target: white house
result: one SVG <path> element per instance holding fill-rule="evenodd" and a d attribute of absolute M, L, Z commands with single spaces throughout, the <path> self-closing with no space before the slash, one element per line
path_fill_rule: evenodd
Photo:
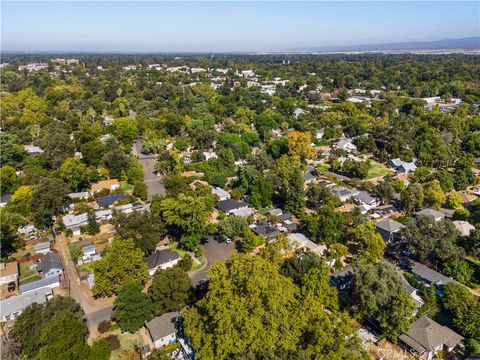
<path fill-rule="evenodd" d="M 357 146 L 353 143 L 353 139 L 352 139 L 346 138 L 348 139 L 342 139 L 335 144 L 335 147 L 339 149 L 342 149 L 348 152 L 357 151 Z"/>
<path fill-rule="evenodd" d="M 32 292 L 11 297 L 0 301 L 0 318 L 2 322 L 4 322 L 15 319 L 19 315 L 20 315 L 25 308 L 34 303 L 43 304 L 47 301 L 47 295 L 50 290 L 43 288 Z"/>
<path fill-rule="evenodd" d="M 37 267 L 37 269 L 42 275 L 45 278 L 57 276 L 63 274 L 63 267 L 60 256 L 54 252 L 49 252 L 40 260 L 40 263 Z"/>
<path fill-rule="evenodd" d="M 213 159 L 214 159 L 218 158 L 217 154 L 214 152 L 203 152 L 203 156 L 204 155 L 206 160 Z"/>
<path fill-rule="evenodd" d="M 88 223 L 88 216 L 87 212 L 79 215 L 65 215 L 62 220 L 64 225 L 66 229 L 71 229 L 74 236 L 77 236 L 81 234 L 81 230 L 79 229 L 83 226 L 86 226 Z"/>
<path fill-rule="evenodd" d="M 180 314 L 176 312 L 169 312 L 157 317 L 146 323 L 146 327 L 155 348 L 158 349 L 170 344 L 177 342 L 177 334 L 176 336 L 177 328 L 177 324 L 180 318 Z"/>
<path fill-rule="evenodd" d="M 41 242 L 34 246 L 34 250 L 36 254 L 46 254 L 51 251 L 51 246 L 49 241 L 45 241 L 47 242 Z"/>
<path fill-rule="evenodd" d="M 226 200 L 231 198 L 231 195 L 225 190 L 219 187 L 216 187 L 211 190 L 212 195 L 216 195 L 220 201 Z"/>

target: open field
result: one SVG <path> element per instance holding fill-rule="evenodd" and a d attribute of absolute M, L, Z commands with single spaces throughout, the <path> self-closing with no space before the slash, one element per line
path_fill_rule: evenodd
<path fill-rule="evenodd" d="M 392 171 L 391 169 L 387 167 L 383 164 L 375 162 L 372 162 L 370 168 L 366 177 L 367 180 L 379 177 L 382 177 L 386 175 L 391 173 Z"/>

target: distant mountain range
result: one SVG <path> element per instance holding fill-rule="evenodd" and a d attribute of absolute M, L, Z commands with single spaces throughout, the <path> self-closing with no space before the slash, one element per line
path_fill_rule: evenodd
<path fill-rule="evenodd" d="M 408 51 L 431 50 L 448 50 L 452 49 L 473 50 L 480 50 L 480 37 L 467 37 L 469 38 L 450 39 L 446 39 L 434 41 L 420 41 L 395 43 L 373 44 L 339 46 L 328 46 L 299 49 L 292 49 L 291 52 L 356 52 L 387 51 Z"/>

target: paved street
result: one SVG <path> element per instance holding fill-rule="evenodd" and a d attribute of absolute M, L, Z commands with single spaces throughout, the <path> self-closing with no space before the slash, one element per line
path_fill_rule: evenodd
<path fill-rule="evenodd" d="M 211 238 L 207 243 L 203 245 L 204 252 L 205 264 L 202 268 L 196 271 L 189 274 L 193 285 L 196 286 L 201 280 L 208 279 L 206 274 L 211 265 L 216 261 L 224 261 L 228 258 L 231 253 L 236 252 L 235 246 L 234 242 L 228 244 L 223 241 L 221 241 Z"/>
<path fill-rule="evenodd" d="M 144 177 L 144 182 L 146 183 L 148 190 L 148 200 L 151 200 L 154 194 L 165 195 L 165 189 L 162 182 L 162 177 L 157 176 L 154 171 L 154 167 L 156 162 L 156 155 L 146 155 L 141 153 L 141 140 L 136 140 L 133 146 L 133 154 L 137 156 L 139 160 L 143 167 Z"/>
<path fill-rule="evenodd" d="M 61 256 L 67 278 L 69 282 L 68 288 L 70 296 L 78 302 L 84 311 L 88 326 L 96 325 L 102 321 L 109 319 L 113 308 L 112 299 L 94 299 L 86 295 L 84 290 L 82 288 L 82 284 L 79 278 L 74 264 L 70 257 L 68 247 L 68 241 L 63 234 L 56 235 L 56 248 Z"/>

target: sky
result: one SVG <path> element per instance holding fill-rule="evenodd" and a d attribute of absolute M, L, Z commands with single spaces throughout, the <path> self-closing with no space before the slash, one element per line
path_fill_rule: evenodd
<path fill-rule="evenodd" d="M 200 1 L 189 2 L 143 1 L 65 1 L 61 2 L 45 1 L 1 1 L 1 51 L 118 52 L 168 52 L 285 51 L 324 46 L 335 46 L 448 39 L 480 36 L 480 1 L 461 2 L 435 1 L 416 2 L 398 1 L 354 1 L 350 2 L 338 1 L 245 2 L 225 1 L 208 2 Z"/>

